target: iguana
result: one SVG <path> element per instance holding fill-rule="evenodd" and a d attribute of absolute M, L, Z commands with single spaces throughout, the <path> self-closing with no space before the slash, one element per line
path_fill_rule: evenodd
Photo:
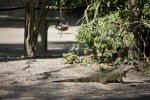
<path fill-rule="evenodd" d="M 119 82 L 123 83 L 123 79 L 122 79 L 129 70 L 132 69 L 133 63 L 129 65 L 127 64 L 121 64 L 119 68 L 107 73 L 105 73 L 101 75 L 94 77 L 85 77 L 74 79 L 59 80 L 53 81 L 51 82 L 99 82 L 105 84 L 115 82 Z"/>

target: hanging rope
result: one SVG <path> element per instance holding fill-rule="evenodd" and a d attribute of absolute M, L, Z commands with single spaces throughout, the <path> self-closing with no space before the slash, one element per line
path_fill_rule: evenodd
<path fill-rule="evenodd" d="M 61 0 L 60 3 L 60 11 L 61 23 L 62 24 L 62 6 L 63 0 Z M 59 37 L 62 37 L 62 29 L 61 32 L 61 36 Z M 62 25 L 60 26 L 62 27 Z"/>

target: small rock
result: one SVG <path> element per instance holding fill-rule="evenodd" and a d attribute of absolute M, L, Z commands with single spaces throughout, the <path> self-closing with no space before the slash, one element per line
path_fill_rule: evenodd
<path fill-rule="evenodd" d="M 130 87 L 136 87 L 136 85 L 130 85 Z"/>

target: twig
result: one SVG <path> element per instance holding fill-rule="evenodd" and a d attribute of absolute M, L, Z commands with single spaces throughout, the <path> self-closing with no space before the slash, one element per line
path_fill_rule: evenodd
<path fill-rule="evenodd" d="M 147 23 L 143 21 L 142 23 L 148 27 L 150 28 L 150 24 Z"/>
<path fill-rule="evenodd" d="M 25 5 L 23 1 L 21 0 L 19 0 L 23 7 L 25 7 Z"/>

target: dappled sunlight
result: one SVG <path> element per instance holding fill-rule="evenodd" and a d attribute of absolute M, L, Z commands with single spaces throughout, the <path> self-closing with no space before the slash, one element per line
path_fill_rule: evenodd
<path fill-rule="evenodd" d="M 0 99 L 5 100 L 73 100 L 139 100 L 150 100 L 150 63 L 149 50 L 150 52 L 149 43 L 150 34 L 146 34 L 150 31 L 150 27 L 148 22 L 149 14 L 149 4 L 148 0 L 142 0 L 135 2 L 137 0 L 116 0 L 114 1 L 106 0 L 42 0 L 1 0 L 0 7 Z"/>

